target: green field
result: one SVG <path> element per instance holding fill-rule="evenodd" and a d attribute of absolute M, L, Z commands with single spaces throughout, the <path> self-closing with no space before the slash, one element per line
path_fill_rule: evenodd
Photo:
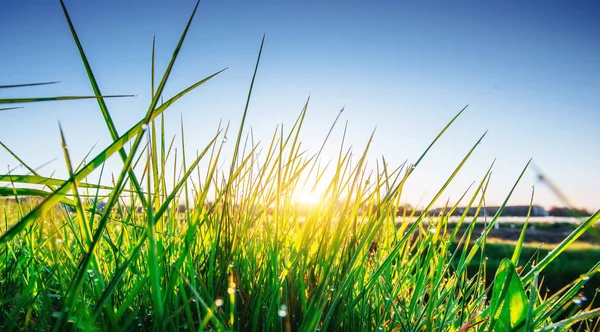
<path fill-rule="evenodd" d="M 98 104 L 114 141 L 100 153 L 82 160 L 71 160 L 66 137 L 61 133 L 69 179 L 59 179 L 40 175 L 7 146 L 3 145 L 29 172 L 0 175 L 2 200 L 0 210 L 0 326 L 2 330 L 184 330 L 313 331 L 317 330 L 412 331 L 547 331 L 575 329 L 590 331 L 598 329 L 600 311 L 594 301 L 600 268 L 600 249 L 591 246 L 582 251 L 578 241 L 600 217 L 600 210 L 571 229 L 570 234 L 547 250 L 537 250 L 525 244 L 527 222 L 517 240 L 508 244 L 490 240 L 500 213 L 475 232 L 478 223 L 465 215 L 451 226 L 444 216 L 433 217 L 423 214 L 410 223 L 396 224 L 396 208 L 403 199 L 403 186 L 428 152 L 463 111 L 451 119 L 414 163 L 392 166 L 384 162 L 375 169 L 367 167 L 369 143 L 364 151 L 352 151 L 341 140 L 337 159 L 324 169 L 320 151 L 310 156 L 301 147 L 300 135 L 309 106 L 309 99 L 289 130 L 274 129 L 271 142 L 253 143 L 244 125 L 262 50 L 261 46 L 239 129 L 215 128 L 214 138 L 201 147 L 197 154 L 185 149 L 184 123 L 180 124 L 182 151 L 172 152 L 161 126 L 171 104 L 218 75 L 220 70 L 160 103 L 164 88 L 192 20 L 193 14 L 154 93 L 145 116 L 125 133 L 118 134 L 74 28 L 69 23 Z M 452 207 L 447 207 L 449 216 L 457 206 L 483 207 L 492 168 L 481 171 L 480 180 Z M 122 159 L 122 171 L 101 183 L 88 183 L 88 175 L 101 170 L 107 159 Z M 478 140 L 424 210 L 443 204 L 437 201 L 482 140 Z M 318 186 L 325 188 L 316 203 L 299 203 L 296 195 Z M 16 103 L 66 99 L 60 98 L 0 99 L 7 108 Z M 227 140 L 234 145 L 233 155 L 225 157 L 223 147 Z M 166 168 L 177 152 L 177 169 Z M 91 202 L 106 202 L 101 212 Z M 515 188 L 524 173 L 515 174 Z M 178 212 L 180 203 L 187 209 Z"/>

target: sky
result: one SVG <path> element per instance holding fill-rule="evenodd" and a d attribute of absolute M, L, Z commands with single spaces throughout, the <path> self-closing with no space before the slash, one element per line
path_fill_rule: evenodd
<path fill-rule="evenodd" d="M 344 122 L 348 120 L 347 141 L 359 153 L 365 147 L 371 132 L 376 128 L 375 137 L 369 156 L 371 166 L 383 155 L 390 166 L 398 166 L 406 160 L 414 162 L 448 121 L 468 103 L 468 107 L 426 157 L 406 185 L 407 202 L 419 206 L 430 200 L 468 151 L 484 132 L 488 133 L 442 198 L 454 202 L 473 181 L 480 181 L 492 161 L 496 159 L 487 197 L 487 205 L 501 204 L 530 158 L 574 203 L 591 211 L 600 209 L 600 40 L 600 2 L 591 0 L 505 1 L 225 1 L 202 0 L 164 93 L 165 99 L 208 75 L 226 67 L 231 68 L 181 100 L 166 112 L 167 136 L 178 135 L 181 116 L 185 121 L 186 149 L 202 149 L 214 133 L 221 119 L 236 129 L 239 124 L 263 33 L 266 38 L 247 121 L 257 140 L 268 141 L 278 124 L 290 129 L 310 94 L 310 105 L 301 138 L 305 148 L 316 152 L 341 108 L 345 110 L 324 151 L 324 160 L 335 157 L 341 142 Z M 124 132 L 145 114 L 150 98 L 150 67 L 152 36 L 156 35 L 156 71 L 162 74 L 196 1 L 78 1 L 65 1 L 103 94 L 133 94 L 137 97 L 106 100 L 119 132 Z M 0 89 L 0 98 L 94 94 L 58 1 L 28 1 L 3 2 L 0 12 L 0 85 L 55 81 L 61 84 L 20 89 Z M 40 165 L 57 158 L 39 171 L 45 175 L 66 177 L 58 125 L 62 124 L 73 160 L 81 160 L 90 151 L 99 152 L 112 141 L 95 100 L 27 104 L 23 109 L 0 112 L 0 140 L 31 165 Z M 535 185 L 535 203 L 548 207 L 562 204 L 555 194 L 529 170 L 510 199 L 510 204 L 528 204 Z M 19 165 L 6 151 L 0 151 L 0 169 L 4 171 Z M 119 173 L 119 157 L 108 163 L 108 171 Z M 13 173 L 24 173 L 23 167 Z"/>

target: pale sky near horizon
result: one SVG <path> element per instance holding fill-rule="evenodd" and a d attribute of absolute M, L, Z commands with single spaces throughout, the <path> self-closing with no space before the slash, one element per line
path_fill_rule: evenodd
<path fill-rule="evenodd" d="M 470 105 L 424 160 L 405 187 L 409 203 L 423 205 L 430 199 L 485 130 L 490 131 L 439 203 L 456 200 L 472 181 L 479 181 L 493 160 L 497 158 L 487 198 L 488 205 L 500 204 L 530 157 L 577 205 L 593 210 L 600 209 L 600 24 L 600 2 L 579 0 L 519 1 L 227 1 L 203 0 L 163 95 L 167 98 L 215 71 L 231 66 L 228 70 L 178 102 L 166 114 L 168 136 L 179 135 L 180 115 L 185 119 L 187 148 L 194 151 L 205 146 L 221 119 L 238 127 L 262 35 L 267 36 L 247 120 L 259 140 L 268 140 L 279 123 L 289 129 L 310 93 L 311 99 L 302 138 L 303 146 L 316 152 L 341 107 L 346 108 L 325 152 L 325 159 L 336 157 L 344 122 L 348 120 L 348 142 L 361 152 L 374 128 L 378 127 L 370 156 L 370 166 L 383 154 L 392 167 L 406 160 L 415 161 L 439 131 L 464 105 Z M 120 1 L 82 2 L 67 0 L 66 5 L 104 94 L 134 94 L 138 97 L 106 101 L 121 134 L 142 117 L 150 100 L 150 53 L 153 33 L 157 41 L 157 73 L 162 73 L 196 1 Z M 61 80 L 59 85 L 0 90 L 0 98 L 93 94 L 58 1 L 29 1 L 4 1 L 0 6 L 0 41 L 0 85 Z M 66 176 L 57 122 L 63 126 L 73 159 L 81 160 L 93 145 L 99 153 L 111 140 L 95 100 L 26 104 L 24 109 L 0 111 L 0 140 L 33 166 L 58 158 L 41 170 L 44 175 Z M 536 186 L 536 203 L 548 207 L 561 204 L 557 197 L 529 171 L 517 188 L 510 204 L 529 204 L 532 184 Z M 6 151 L 0 151 L 0 168 L 15 167 L 17 163 Z M 116 156 L 109 171 L 118 173 L 119 160 Z"/>

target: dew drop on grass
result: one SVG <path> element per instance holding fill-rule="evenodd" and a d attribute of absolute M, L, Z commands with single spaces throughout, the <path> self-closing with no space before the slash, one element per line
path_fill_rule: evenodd
<path fill-rule="evenodd" d="M 55 244 L 61 244 L 65 241 L 63 239 L 57 238 L 55 242 L 57 243 Z"/>
<path fill-rule="evenodd" d="M 284 304 L 282 304 L 278 312 L 278 315 L 283 318 L 284 317 L 286 317 L 288 313 L 288 309 L 286 305 Z"/>
<path fill-rule="evenodd" d="M 591 278 L 587 275 L 581 275 L 580 278 L 582 281 L 587 281 Z"/>
<path fill-rule="evenodd" d="M 216 307 L 220 307 L 223 306 L 224 302 L 221 298 L 217 298 L 215 301 L 215 305 Z"/>
<path fill-rule="evenodd" d="M 230 294 L 230 295 L 235 293 L 235 288 L 229 287 L 227 290 L 228 294 Z"/>
<path fill-rule="evenodd" d="M 141 128 L 143 130 L 141 131 L 146 131 L 148 127 L 146 124 L 143 124 Z"/>
<path fill-rule="evenodd" d="M 223 139 L 223 143 L 227 143 L 228 139 L 226 135 Z"/>
<path fill-rule="evenodd" d="M 436 229 L 434 228 L 430 228 L 429 231 L 430 233 L 435 234 L 436 233 Z"/>

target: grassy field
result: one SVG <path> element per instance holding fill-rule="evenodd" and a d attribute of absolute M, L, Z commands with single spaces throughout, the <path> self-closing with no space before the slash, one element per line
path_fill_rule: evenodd
<path fill-rule="evenodd" d="M 462 112 L 453 117 L 415 162 L 392 167 L 383 161 L 374 170 L 366 167 L 369 143 L 364 151 L 352 151 L 341 140 L 338 158 L 327 166 L 334 176 L 326 179 L 319 152 L 310 156 L 303 150 L 299 139 L 309 100 L 288 132 L 276 127 L 270 143 L 256 145 L 244 125 L 262 50 L 261 46 L 240 127 L 231 134 L 228 128 L 215 128 L 215 135 L 189 162 L 182 122 L 180 161 L 175 170 L 165 167 L 176 156 L 169 146 L 161 120 L 172 103 L 222 72 L 218 71 L 161 103 L 162 93 L 194 15 L 189 20 L 165 72 L 153 92 L 145 117 L 123 134 L 118 134 L 93 73 L 65 8 L 65 13 L 95 96 L 114 142 L 84 163 L 71 159 L 61 130 L 68 179 L 49 178 L 38 173 L 2 144 L 30 173 L 0 175 L 2 202 L 0 217 L 0 321 L 1 330 L 237 330 L 260 331 L 266 330 L 465 331 L 548 331 L 573 328 L 588 332 L 598 328 L 600 311 L 594 308 L 593 295 L 586 293 L 599 270 L 598 251 L 580 252 L 568 248 L 600 219 L 600 210 L 580 223 L 550 251 L 537 251 L 523 244 L 528 224 L 523 224 L 521 236 L 512 246 L 487 242 L 501 211 L 476 233 L 476 220 L 462 216 L 456 225 L 449 226 L 447 218 L 422 216 L 396 227 L 395 206 L 402 202 L 403 186 L 431 148 Z M 482 207 L 492 166 L 453 208 L 448 206 L 448 216 L 457 206 Z M 100 171 L 108 158 L 120 158 L 124 165 L 108 187 L 86 181 L 91 172 Z M 325 187 L 318 202 L 300 215 L 295 195 L 319 185 Z M 570 262 L 580 270 L 560 281 L 565 287 L 544 291 L 550 280 Z M 480 143 L 479 139 L 425 208 L 431 209 Z M 9 108 L 14 103 L 66 99 L 60 98 L 0 99 Z M 223 146 L 228 137 L 235 150 L 224 166 Z M 101 212 L 88 199 L 107 203 Z M 515 187 L 524 173 L 515 175 Z M 178 212 L 179 203 L 185 204 L 185 211 Z M 61 204 L 74 207 L 70 213 Z M 197 167 L 202 160 L 207 166 Z"/>

